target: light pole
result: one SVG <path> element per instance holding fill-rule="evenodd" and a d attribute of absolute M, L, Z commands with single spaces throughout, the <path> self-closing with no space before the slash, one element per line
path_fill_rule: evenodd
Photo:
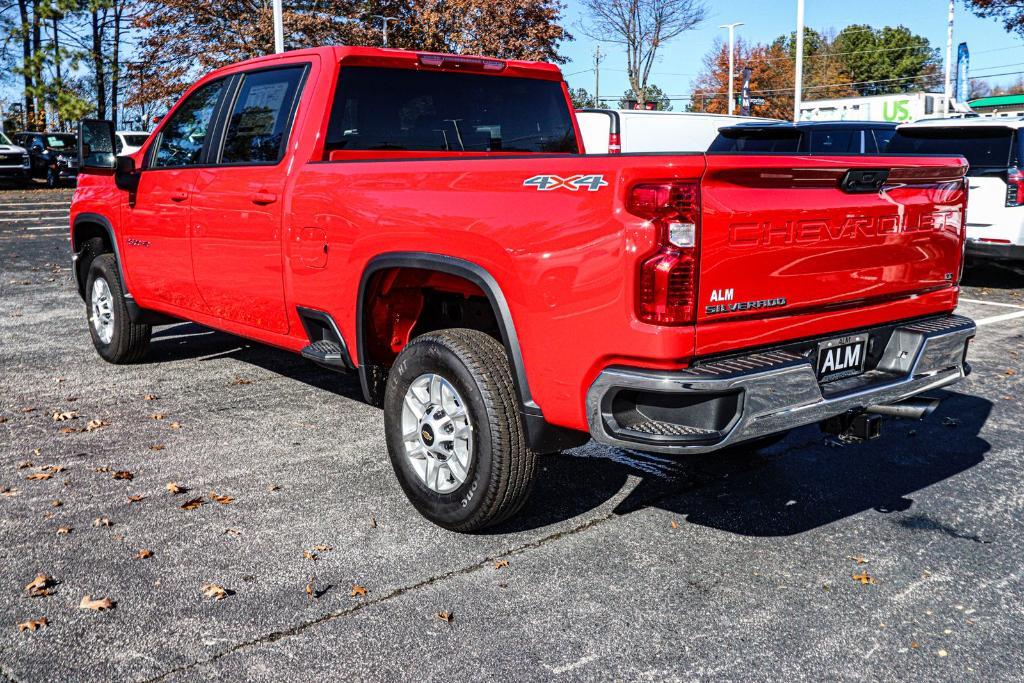
<path fill-rule="evenodd" d="M 375 18 L 381 19 L 383 27 L 383 47 L 388 47 L 388 22 L 391 21 L 395 22 L 398 21 L 398 18 L 389 16 L 381 15 L 373 15 L 374 19 Z"/>
<path fill-rule="evenodd" d="M 273 0 L 273 17 L 274 33 L 275 53 L 284 53 L 283 20 L 283 8 L 282 6 L 283 0 Z"/>
<path fill-rule="evenodd" d="M 953 40 L 954 14 L 954 0 L 949 0 L 947 36 L 947 44 L 945 64 L 945 74 L 944 95 L 945 93 L 944 115 L 948 117 L 950 110 L 950 102 L 953 96 L 951 85 L 952 52 Z"/>
<path fill-rule="evenodd" d="M 802 101 L 803 59 L 804 33 L 804 10 L 805 0 L 797 0 L 797 9 L 796 45 L 795 66 L 794 107 L 794 114 L 793 119 L 795 123 L 800 120 L 800 113 Z"/>
<path fill-rule="evenodd" d="M 728 29 L 728 104 L 728 114 L 733 115 L 735 103 L 734 100 L 734 33 L 736 27 L 744 25 L 743 22 L 735 22 L 730 24 L 721 25 L 720 28 L 724 28 Z"/>

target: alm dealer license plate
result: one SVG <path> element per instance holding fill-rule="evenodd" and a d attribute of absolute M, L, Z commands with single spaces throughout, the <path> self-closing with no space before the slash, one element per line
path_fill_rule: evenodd
<path fill-rule="evenodd" d="M 861 374 L 864 370 L 866 361 L 868 334 L 862 334 L 845 336 L 820 343 L 818 348 L 817 373 L 819 382 L 829 382 Z"/>

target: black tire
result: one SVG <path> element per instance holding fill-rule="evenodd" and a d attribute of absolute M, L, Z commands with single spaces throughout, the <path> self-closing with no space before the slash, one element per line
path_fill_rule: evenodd
<path fill-rule="evenodd" d="M 95 348 L 103 359 L 114 364 L 126 364 L 138 362 L 145 354 L 149 345 L 152 329 L 150 325 L 136 324 L 131 321 L 126 304 L 118 267 L 114 254 L 105 253 L 97 256 L 93 259 L 89 269 L 85 292 L 85 297 L 90 333 Z M 103 340 L 98 330 L 100 326 L 92 301 L 92 294 L 98 280 L 103 280 L 110 292 L 109 312 L 112 316 L 111 334 L 109 340 Z"/>
<path fill-rule="evenodd" d="M 536 468 L 536 455 L 527 446 L 508 360 L 503 346 L 493 338 L 479 331 L 466 329 L 450 329 L 425 334 L 412 340 L 400 354 L 390 371 L 385 392 L 384 411 L 386 438 L 391 462 L 405 494 L 422 515 L 439 526 L 461 532 L 473 532 L 499 523 L 517 513 L 529 496 Z M 472 458 L 465 481 L 453 491 L 443 494 L 428 487 L 415 472 L 406 453 L 402 430 L 403 407 L 407 391 L 416 379 L 427 373 L 439 375 L 453 386 L 463 400 L 473 427 Z"/>

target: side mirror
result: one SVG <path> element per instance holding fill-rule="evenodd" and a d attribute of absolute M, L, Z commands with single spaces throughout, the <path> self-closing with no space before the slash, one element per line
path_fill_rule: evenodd
<path fill-rule="evenodd" d="M 115 158 L 114 127 L 112 121 L 89 119 L 84 119 L 79 122 L 78 139 L 78 153 L 79 169 L 85 172 L 108 171 L 115 169 Z"/>
<path fill-rule="evenodd" d="M 116 186 L 120 189 L 132 193 L 136 192 L 139 184 L 139 174 L 136 172 L 135 159 L 129 156 L 120 156 L 116 158 L 116 164 L 114 177 Z"/>

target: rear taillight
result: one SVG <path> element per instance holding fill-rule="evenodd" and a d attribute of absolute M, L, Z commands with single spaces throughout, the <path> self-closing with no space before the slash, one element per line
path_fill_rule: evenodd
<path fill-rule="evenodd" d="M 1024 172 L 1015 167 L 1008 168 L 1007 179 L 1007 185 L 1005 206 L 1010 207 L 1021 206 L 1024 201 Z"/>
<path fill-rule="evenodd" d="M 695 181 L 667 181 L 659 183 L 643 183 L 632 187 L 627 202 L 627 211 L 646 219 L 657 232 L 657 249 L 640 263 L 637 302 L 637 316 L 644 322 L 661 325 L 680 325 L 694 322 L 696 310 L 699 218 L 699 184 Z"/>
<path fill-rule="evenodd" d="M 612 133 L 609 135 L 608 152 L 610 154 L 619 154 L 622 150 L 621 146 L 620 135 L 616 133 Z"/>

